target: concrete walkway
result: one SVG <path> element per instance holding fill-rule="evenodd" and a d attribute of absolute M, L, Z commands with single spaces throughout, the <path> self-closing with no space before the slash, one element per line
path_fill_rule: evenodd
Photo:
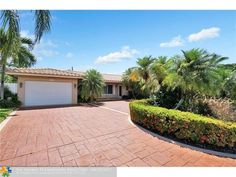
<path fill-rule="evenodd" d="M 143 131 L 129 122 L 128 117 L 129 115 L 128 102 L 122 101 L 115 101 L 113 102 L 107 102 L 98 107 L 92 106 L 83 106 L 26 110 L 17 111 L 16 115 L 7 124 L 0 133 L 0 166 L 4 165 L 17 166 L 236 166 L 236 159 L 218 157 L 178 146 L 159 139 Z"/>

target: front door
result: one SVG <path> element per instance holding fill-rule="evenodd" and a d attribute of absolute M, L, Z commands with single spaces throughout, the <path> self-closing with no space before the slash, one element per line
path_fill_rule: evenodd
<path fill-rule="evenodd" d="M 122 86 L 119 86 L 119 96 L 122 96 Z"/>

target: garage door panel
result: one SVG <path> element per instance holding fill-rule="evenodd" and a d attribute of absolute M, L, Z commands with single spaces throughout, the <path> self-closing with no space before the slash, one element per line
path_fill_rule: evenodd
<path fill-rule="evenodd" d="M 25 106 L 32 106 L 51 105 L 70 104 L 72 103 L 72 83 L 62 82 L 53 82 L 35 81 L 26 81 L 25 84 Z"/>

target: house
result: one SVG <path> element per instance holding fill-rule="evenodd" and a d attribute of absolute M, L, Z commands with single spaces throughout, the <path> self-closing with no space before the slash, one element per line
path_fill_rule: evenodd
<path fill-rule="evenodd" d="M 17 78 L 17 91 L 19 100 L 22 102 L 22 106 L 37 106 L 52 105 L 56 105 L 77 104 L 78 96 L 79 92 L 78 89 L 78 85 L 82 80 L 85 73 L 84 72 L 76 71 L 62 70 L 47 68 L 40 69 L 24 68 L 7 68 L 6 74 L 13 76 Z M 121 99 L 123 95 L 127 95 L 128 93 L 125 86 L 121 83 L 121 75 L 103 74 L 103 77 L 106 84 L 104 88 L 104 92 L 100 99 Z"/>

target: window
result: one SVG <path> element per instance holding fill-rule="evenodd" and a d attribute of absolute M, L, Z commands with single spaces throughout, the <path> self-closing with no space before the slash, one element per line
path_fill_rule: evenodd
<path fill-rule="evenodd" d="M 113 85 L 106 85 L 104 88 L 104 94 L 113 94 Z"/>
<path fill-rule="evenodd" d="M 113 92 L 113 86 L 111 85 L 106 86 L 108 87 L 108 94 L 112 94 Z"/>
<path fill-rule="evenodd" d="M 103 93 L 106 94 L 107 94 L 107 86 L 104 86 L 104 90 Z"/>

